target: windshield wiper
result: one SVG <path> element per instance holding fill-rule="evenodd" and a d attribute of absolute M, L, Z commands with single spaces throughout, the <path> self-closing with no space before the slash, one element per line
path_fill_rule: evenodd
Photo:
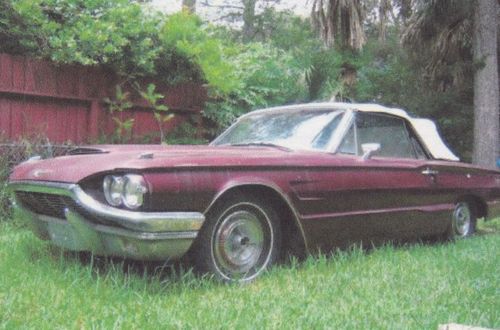
<path fill-rule="evenodd" d="M 245 143 L 239 143 L 231 144 L 231 146 L 261 146 L 278 148 L 278 149 L 286 151 L 292 151 L 292 149 L 281 145 L 268 142 L 249 142 Z"/>

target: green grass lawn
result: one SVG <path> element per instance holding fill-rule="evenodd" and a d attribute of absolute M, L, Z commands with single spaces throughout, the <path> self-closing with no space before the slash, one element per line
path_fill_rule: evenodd
<path fill-rule="evenodd" d="M 500 328 L 500 219 L 481 224 L 479 235 L 470 239 L 446 244 L 425 245 L 418 244 L 399 247 L 388 246 L 369 252 L 357 250 L 339 253 L 332 257 L 310 258 L 302 263 L 276 267 L 269 273 L 252 283 L 243 285 L 226 285 L 195 277 L 190 273 L 174 273 L 122 262 L 97 260 L 83 260 L 75 254 L 65 253 L 35 238 L 30 232 L 11 223 L 0 223 L 0 329 L 23 328 L 49 329 L 66 328 L 201 328 L 252 329 L 256 328 L 353 329 L 437 329 L 438 324 L 452 322 L 494 328 Z"/>

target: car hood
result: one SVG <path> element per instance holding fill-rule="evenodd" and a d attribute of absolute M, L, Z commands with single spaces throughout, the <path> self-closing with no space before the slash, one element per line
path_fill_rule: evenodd
<path fill-rule="evenodd" d="M 213 168 L 220 167 L 248 167 L 265 165 L 270 166 L 281 166 L 294 163 L 294 153 L 280 148 L 248 146 L 241 147 L 201 146 L 170 146 L 148 145 L 137 145 L 105 146 L 86 147 L 76 150 L 73 155 L 64 156 L 43 160 L 35 160 L 24 162 L 16 167 L 10 177 L 11 181 L 25 180 L 48 181 L 75 183 L 94 175 L 116 171 L 146 171 L 158 169 L 171 169 L 209 167 Z"/>

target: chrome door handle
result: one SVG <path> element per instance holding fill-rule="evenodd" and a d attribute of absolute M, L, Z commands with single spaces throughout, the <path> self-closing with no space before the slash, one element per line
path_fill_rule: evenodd
<path fill-rule="evenodd" d="M 423 175 L 427 175 L 431 176 L 439 174 L 439 171 L 430 169 L 431 168 L 427 168 L 425 169 L 421 172 Z"/>

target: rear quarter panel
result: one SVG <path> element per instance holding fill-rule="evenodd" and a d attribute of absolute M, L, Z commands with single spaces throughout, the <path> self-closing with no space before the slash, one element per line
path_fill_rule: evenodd
<path fill-rule="evenodd" d="M 470 197 L 474 197 L 483 202 L 486 208 L 484 214 L 479 214 L 480 217 L 493 218 L 500 216 L 500 171 L 491 170 L 464 163 L 440 161 L 429 162 L 430 167 L 439 171 L 435 184 L 435 188 L 444 199 L 456 202 L 461 199 Z"/>

